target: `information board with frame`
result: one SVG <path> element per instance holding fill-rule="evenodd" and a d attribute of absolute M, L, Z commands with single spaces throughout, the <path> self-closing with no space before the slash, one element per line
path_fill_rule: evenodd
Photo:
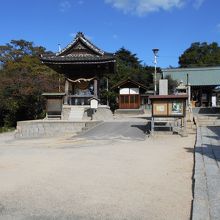
<path fill-rule="evenodd" d="M 152 117 L 185 117 L 186 104 L 187 96 L 185 95 L 158 95 L 154 96 L 150 96 L 149 98 L 151 99 L 152 107 Z"/>

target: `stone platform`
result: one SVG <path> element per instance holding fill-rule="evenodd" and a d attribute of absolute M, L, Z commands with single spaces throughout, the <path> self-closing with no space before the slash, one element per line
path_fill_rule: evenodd
<path fill-rule="evenodd" d="M 73 134 L 82 132 L 83 130 L 91 128 L 95 126 L 100 123 L 102 122 L 100 121 L 77 121 L 57 120 L 33 120 L 29 121 L 21 121 L 17 122 L 17 127 L 15 133 L 15 138 L 23 138 L 40 137 L 44 137 L 55 136 Z"/>

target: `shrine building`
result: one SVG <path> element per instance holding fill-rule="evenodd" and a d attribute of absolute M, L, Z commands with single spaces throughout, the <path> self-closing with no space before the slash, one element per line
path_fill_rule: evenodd
<path fill-rule="evenodd" d="M 118 105 L 119 109 L 135 109 L 146 108 L 146 106 L 148 102 L 148 98 L 149 94 L 147 94 L 147 87 L 133 80 L 129 79 L 122 81 L 112 87 L 112 91 L 113 90 L 117 91 L 118 95 Z"/>
<path fill-rule="evenodd" d="M 166 76 L 170 76 L 170 77 L 178 82 L 183 86 L 184 85 L 188 88 L 190 96 L 189 96 L 192 108 L 193 107 L 219 107 L 220 105 L 220 69 L 219 65 L 214 67 L 208 67 L 186 68 L 180 68 L 164 69 L 162 70 L 164 79 Z"/>
<path fill-rule="evenodd" d="M 76 36 L 72 42 L 59 52 L 54 55 L 42 55 L 41 58 L 42 63 L 43 63 L 57 72 L 65 76 L 65 90 L 64 105 L 78 105 L 82 106 L 91 104 L 88 102 L 92 97 L 98 99 L 99 99 L 100 95 L 100 79 L 102 79 L 104 75 L 109 74 L 115 74 L 115 66 L 116 60 L 114 54 L 103 51 L 93 44 L 85 37 L 83 33 L 78 32 Z"/>

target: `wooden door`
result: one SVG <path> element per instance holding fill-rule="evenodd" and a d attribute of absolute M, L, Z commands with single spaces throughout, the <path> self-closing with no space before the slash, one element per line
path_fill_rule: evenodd
<path fill-rule="evenodd" d="M 138 109 L 140 106 L 140 96 L 138 95 L 120 95 L 119 100 L 119 108 L 122 109 Z"/>

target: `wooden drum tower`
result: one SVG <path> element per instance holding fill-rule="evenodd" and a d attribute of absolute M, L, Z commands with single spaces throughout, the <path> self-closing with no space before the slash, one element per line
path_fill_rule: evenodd
<path fill-rule="evenodd" d="M 99 99 L 100 94 L 99 83 L 104 74 L 115 74 L 115 66 L 116 60 L 114 54 L 105 52 L 100 49 L 93 44 L 80 32 L 78 32 L 72 43 L 68 45 L 61 51 L 53 55 L 41 55 L 41 61 L 46 65 L 53 69 L 57 72 L 65 76 L 65 91 L 64 104 L 69 105 L 90 105 L 89 100 L 93 97 Z"/>

